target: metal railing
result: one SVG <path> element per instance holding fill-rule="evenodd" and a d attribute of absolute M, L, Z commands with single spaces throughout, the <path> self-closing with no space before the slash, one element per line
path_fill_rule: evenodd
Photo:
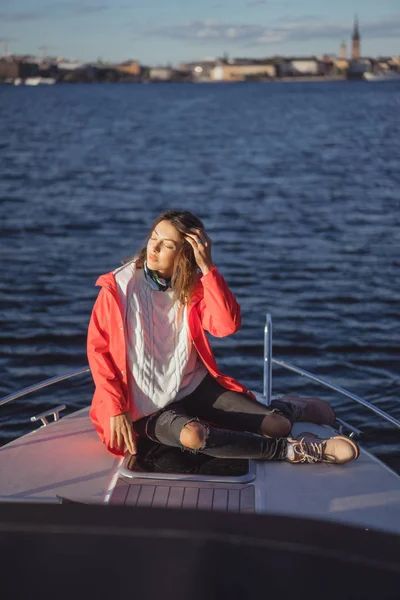
<path fill-rule="evenodd" d="M 270 406 L 272 401 L 271 397 L 272 393 L 272 320 L 271 315 L 267 312 L 265 325 L 264 330 L 264 365 L 263 388 L 263 393 L 265 400 L 266 406 Z"/>
<path fill-rule="evenodd" d="M 340 394 L 349 398 L 362 405 L 400 429 L 400 421 L 396 419 L 384 411 L 373 405 L 367 401 L 337 385 L 331 383 L 305 370 L 283 361 L 272 358 L 272 320 L 271 315 L 267 312 L 264 333 L 264 389 L 263 394 L 265 399 L 265 403 L 268 407 L 271 403 L 272 368 L 272 364 L 277 365 L 309 379 Z M 355 432 L 361 433 L 358 430 L 339 420 L 341 423 L 346 425 Z"/>
<path fill-rule="evenodd" d="M 277 359 L 272 359 L 273 364 L 278 365 L 284 368 L 307 378 L 317 383 L 351 399 L 367 408 L 397 427 L 400 428 L 400 421 L 396 419 L 387 413 L 358 396 L 337 385 L 331 383 L 307 371 L 293 365 Z"/>
<path fill-rule="evenodd" d="M 60 376 L 53 377 L 23 389 L 16 392 L 5 397 L 0 400 L 0 406 L 4 405 L 12 401 L 49 386 L 58 383 L 62 381 L 85 373 L 90 373 L 90 367 L 86 367 L 81 369 L 74 371 L 68 373 Z"/>
<path fill-rule="evenodd" d="M 60 419 L 59 414 L 60 411 L 66 409 L 66 405 L 60 405 L 56 407 L 45 411 L 37 415 L 33 416 L 30 418 L 31 422 L 36 422 L 40 420 L 42 421 L 43 426 L 47 426 L 49 424 L 48 417 L 52 415 L 53 417 L 53 422 L 55 422 L 59 420 Z"/>

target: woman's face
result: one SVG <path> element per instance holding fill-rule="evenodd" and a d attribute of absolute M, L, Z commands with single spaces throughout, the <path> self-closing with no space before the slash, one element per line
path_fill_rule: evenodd
<path fill-rule="evenodd" d="M 170 278 L 173 273 L 174 262 L 183 244 L 183 241 L 179 232 L 169 221 L 164 220 L 159 223 L 152 232 L 147 245 L 147 255 L 146 259 L 149 268 L 156 271 L 162 278 Z"/>

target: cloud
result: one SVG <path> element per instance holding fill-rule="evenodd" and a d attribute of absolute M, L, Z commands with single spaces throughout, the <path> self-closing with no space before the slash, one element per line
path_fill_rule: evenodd
<path fill-rule="evenodd" d="M 313 39 L 321 39 L 325 38 L 332 39 L 336 39 L 350 36 L 354 24 L 342 21 L 328 21 L 311 17 L 302 17 L 291 21 L 287 20 L 281 27 L 287 33 L 288 39 L 296 41 L 303 41 Z M 386 37 L 398 37 L 400 34 L 400 12 L 391 18 L 383 19 L 378 21 L 361 23 L 360 28 L 362 38 L 368 39 Z"/>
<path fill-rule="evenodd" d="M 194 21 L 180 25 L 160 27 L 152 30 L 148 33 L 158 36 L 171 38 L 175 39 L 190 40 L 198 38 L 211 40 L 216 38 L 221 40 L 230 40 L 234 39 L 244 41 L 256 38 L 262 33 L 263 28 L 256 25 L 238 25 L 223 23 L 225 22 L 206 20 L 208 21 Z"/>
<path fill-rule="evenodd" d="M 296 3 L 292 0 L 285 1 L 279 0 L 251 0 L 246 2 L 246 6 L 252 8 L 265 5 L 278 5 L 280 9 L 284 8 L 287 8 L 292 6 Z"/>
<path fill-rule="evenodd" d="M 234 42 L 238 45 L 249 46 L 265 45 L 291 41 L 307 41 L 317 39 L 332 39 L 336 40 L 347 39 L 351 36 L 353 22 L 343 21 L 330 21 L 320 18 L 305 16 L 294 19 L 279 20 L 272 26 L 266 26 L 259 24 L 238 24 L 211 20 L 197 21 L 171 26 L 162 26 L 147 32 L 148 35 L 171 38 L 176 40 L 191 41 L 200 40 L 205 41 Z M 387 37 L 398 37 L 400 33 L 400 12 L 389 18 L 373 22 L 360 23 L 361 37 L 367 39 Z"/>
<path fill-rule="evenodd" d="M 32 21 L 37 20 L 41 18 L 45 15 L 44 11 L 24 11 L 20 12 L 0 12 L 0 21 L 8 23 L 15 22 Z"/>
<path fill-rule="evenodd" d="M 111 7 L 107 4 L 96 4 L 88 5 L 83 2 L 72 2 L 70 3 L 65 3 L 65 8 L 67 12 L 70 12 L 70 16 L 82 15 L 87 14 L 92 14 L 106 11 Z"/>
<path fill-rule="evenodd" d="M 80 16 L 102 12 L 110 8 L 109 4 L 88 4 L 83 1 L 78 0 L 71 2 L 59 2 L 56 4 L 52 4 L 45 6 L 39 10 L 33 11 L 20 11 L 0 12 L 0 21 L 9 23 L 16 22 L 29 22 L 42 19 L 65 18 Z"/>

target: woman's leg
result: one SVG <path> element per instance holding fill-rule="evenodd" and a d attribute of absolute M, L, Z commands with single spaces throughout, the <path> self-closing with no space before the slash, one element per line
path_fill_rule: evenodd
<path fill-rule="evenodd" d="M 272 407 L 267 407 L 246 394 L 230 391 L 219 384 L 208 374 L 194 392 L 182 400 L 182 405 L 186 412 L 218 426 L 239 431 L 246 431 L 269 437 L 287 437 L 291 430 L 292 424 L 288 416 L 290 412 L 285 416 L 285 406 L 283 405 L 282 410 Z"/>
<path fill-rule="evenodd" d="M 271 406 L 280 410 L 287 416 L 292 423 L 296 421 L 306 421 L 318 424 L 332 425 L 335 419 L 335 413 L 331 406 L 325 401 L 316 397 L 299 397 L 295 395 L 284 395 L 272 401 Z"/>
<path fill-rule="evenodd" d="M 133 423 L 134 430 L 140 435 L 144 435 L 154 441 L 169 445 L 200 452 L 214 457 L 225 458 L 239 458 L 274 460 L 286 460 L 293 463 L 309 463 L 322 462 L 342 464 L 353 461 L 358 457 L 359 451 L 357 445 L 351 440 L 342 436 L 338 436 L 325 440 L 321 440 L 311 434 L 303 434 L 299 440 L 282 438 L 274 439 L 246 431 L 235 431 L 227 429 L 221 429 L 188 415 L 183 409 L 180 403 L 175 403 L 164 410 Z"/>
<path fill-rule="evenodd" d="M 186 412 L 180 401 L 160 411 L 133 423 L 133 429 L 140 436 L 145 436 L 152 440 L 166 445 L 178 447 L 220 458 L 281 459 L 285 459 L 287 442 L 286 438 L 273 439 L 245 431 L 236 431 L 215 427 Z"/>
<path fill-rule="evenodd" d="M 183 429 L 181 439 L 186 447 L 213 457 L 243 459 L 283 460 L 287 458 L 287 447 L 288 441 L 285 437 L 280 438 L 276 438 L 267 437 L 246 431 L 236 431 L 228 429 L 221 429 L 200 420 L 190 423 Z"/>

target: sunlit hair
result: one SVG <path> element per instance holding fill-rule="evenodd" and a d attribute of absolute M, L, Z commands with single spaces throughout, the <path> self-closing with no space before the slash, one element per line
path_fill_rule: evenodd
<path fill-rule="evenodd" d="M 198 268 L 192 247 L 183 236 L 189 233 L 191 228 L 205 229 L 202 221 L 188 211 L 178 210 L 169 210 L 159 215 L 154 222 L 147 237 L 146 244 L 139 252 L 136 257 L 138 267 L 142 267 L 146 260 L 147 252 L 147 244 L 154 230 L 161 221 L 168 221 L 174 226 L 181 236 L 183 243 L 175 259 L 171 281 L 171 285 L 174 292 L 175 299 L 184 304 L 188 303 L 194 290 L 198 277 Z"/>

